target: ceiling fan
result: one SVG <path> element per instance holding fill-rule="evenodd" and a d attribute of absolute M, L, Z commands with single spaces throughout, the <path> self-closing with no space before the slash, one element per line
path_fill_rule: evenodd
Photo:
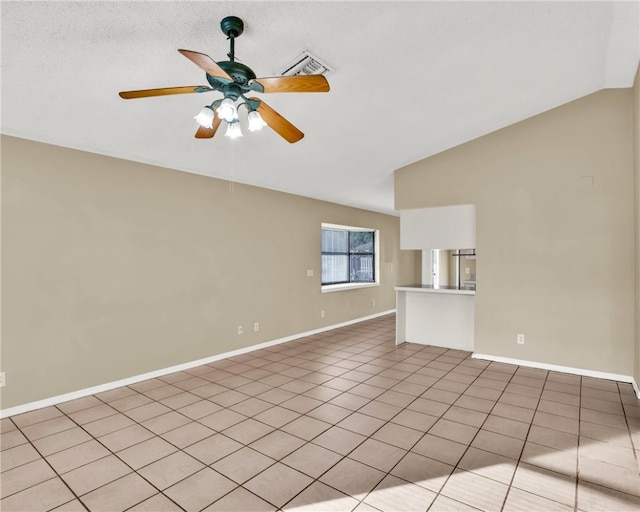
<path fill-rule="evenodd" d="M 301 131 L 262 100 L 256 97 L 246 97 L 252 93 L 302 92 L 328 92 L 330 88 L 326 78 L 321 75 L 305 75 L 258 78 L 251 68 L 235 60 L 235 39 L 243 33 L 244 23 L 240 18 L 233 16 L 223 18 L 220 24 L 221 29 L 230 41 L 229 60 L 216 62 L 206 54 L 182 49 L 177 50 L 206 72 L 206 78 L 209 85 L 185 86 L 119 92 L 120 97 L 128 99 L 190 93 L 221 92 L 223 97 L 204 107 L 195 118 L 199 125 L 195 138 L 212 138 L 223 120 L 227 123 L 227 136 L 233 138 L 242 137 L 237 108 L 244 106 L 248 111 L 249 131 L 258 131 L 264 126 L 269 126 L 291 144 L 305 137 Z"/>

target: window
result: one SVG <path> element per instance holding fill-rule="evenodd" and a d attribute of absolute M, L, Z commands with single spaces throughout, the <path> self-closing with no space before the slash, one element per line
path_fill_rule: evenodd
<path fill-rule="evenodd" d="M 357 285 L 371 285 L 377 283 L 377 230 L 369 229 L 323 224 L 321 248 L 322 254 L 322 286 L 341 285 L 347 285 L 351 287 Z M 337 286 L 334 288 L 343 288 L 346 286 Z"/>

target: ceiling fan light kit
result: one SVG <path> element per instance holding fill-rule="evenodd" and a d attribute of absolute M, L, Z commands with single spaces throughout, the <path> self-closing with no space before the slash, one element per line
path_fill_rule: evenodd
<path fill-rule="evenodd" d="M 229 60 L 217 62 L 207 55 L 197 52 L 182 49 L 178 51 L 205 71 L 209 86 L 187 86 L 120 92 L 121 98 L 126 99 L 190 93 L 221 92 L 223 97 L 204 107 L 194 118 L 199 126 L 195 138 L 213 138 L 222 120 L 227 123 L 226 136 L 235 139 L 243 136 L 239 120 L 238 109 L 243 106 L 248 110 L 248 127 L 251 132 L 259 131 L 265 126 L 269 126 L 288 142 L 295 143 L 303 138 L 304 134 L 291 123 L 259 98 L 246 96 L 249 92 L 262 93 L 291 92 L 328 92 L 330 88 L 325 76 L 315 74 L 258 78 L 248 66 L 235 61 L 235 38 L 240 36 L 244 30 L 244 23 L 239 17 L 229 16 L 223 19 L 220 24 L 221 29 L 230 42 Z"/>

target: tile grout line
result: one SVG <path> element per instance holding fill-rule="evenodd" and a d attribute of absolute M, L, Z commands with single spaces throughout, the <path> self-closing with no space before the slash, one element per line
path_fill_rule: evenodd
<path fill-rule="evenodd" d="M 580 391 L 578 403 L 578 431 L 577 435 L 576 456 L 576 480 L 575 484 L 574 507 L 574 512 L 578 512 L 578 491 L 580 479 L 580 456 L 581 434 L 582 400 L 582 396 L 583 378 L 584 377 L 580 376 Z"/>
<path fill-rule="evenodd" d="M 84 426 L 69 416 L 67 416 L 62 410 L 61 412 L 66 416 L 85 432 L 94 440 L 106 449 L 110 454 L 114 456 L 120 461 L 128 467 L 133 473 L 137 475 L 144 480 L 161 494 L 165 496 L 168 499 L 181 508 L 179 504 L 175 503 L 170 497 L 165 495 L 163 491 L 157 487 L 145 477 L 138 472 L 140 471 L 133 468 L 133 467 L 120 457 L 112 450 L 102 442 L 100 440 L 98 437 L 94 436 L 84 428 Z M 127 474 L 128 475 L 124 475 L 104 484 L 103 484 L 92 490 L 88 491 L 85 495 L 111 484 L 112 483 L 122 479 L 132 473 Z M 71 470 L 72 471 L 81 467 L 87 466 L 87 465 L 102 459 L 108 457 L 108 455 L 87 463 Z M 134 422 L 134 424 L 146 429 L 150 432 L 155 436 L 156 434 L 149 430 L 145 427 L 132 418 L 128 417 Z M 150 498 L 149 496 L 148 498 L 144 498 L 141 502 L 132 505 L 132 507 L 137 505 Z M 87 510 L 91 510 L 83 503 L 85 502 L 81 501 L 83 505 Z M 61 475 L 56 471 L 59 477 L 64 480 L 62 475 Z M 123 411 L 118 411 L 118 413 L 126 415 Z M 105 405 L 106 403 L 98 397 L 96 397 L 99 401 L 100 399 Z M 129 427 L 124 427 L 123 429 L 119 429 L 118 431 L 123 430 Z M 136 443 L 132 446 L 134 446 L 141 443 Z M 104 434 L 107 435 L 113 433 L 112 431 L 108 434 Z M 80 500 L 80 497 L 77 498 Z M 58 408 L 57 406 L 54 407 Z"/>
<path fill-rule="evenodd" d="M 540 396 L 538 397 L 538 401 L 525 436 L 523 440 L 523 445 L 521 450 L 512 476 L 508 485 L 508 489 L 506 494 L 502 505 L 501 510 L 503 510 L 505 506 L 513 485 L 518 468 L 522 459 L 522 455 L 524 452 L 531 429 L 534 424 L 533 422 L 539 406 L 542 399 L 542 395 L 544 392 L 544 387 L 545 387 L 549 377 L 549 371 L 546 371 L 543 386 L 541 387 Z"/>
<path fill-rule="evenodd" d="M 279 510 L 283 507 L 290 503 L 294 500 L 300 495 L 307 489 L 313 485 L 314 483 L 318 482 L 331 488 L 341 493 L 342 494 L 346 494 L 327 483 L 320 481 L 320 478 L 325 474 L 335 467 L 341 462 L 348 457 L 348 454 L 355 450 L 358 447 L 366 441 L 366 439 L 365 439 L 346 454 L 342 454 L 328 448 L 322 447 L 324 448 L 335 453 L 341 457 L 336 463 L 327 468 L 325 471 L 316 477 L 312 477 L 309 475 L 312 479 L 312 480 L 308 485 L 301 489 L 298 493 L 293 496 L 279 508 Z M 305 442 L 303 446 L 309 443 L 312 443 L 314 439 L 318 438 L 319 437 L 329 430 L 334 427 L 337 427 L 339 423 L 355 413 L 357 410 L 355 410 L 340 420 L 336 423 L 332 424 L 331 425 L 330 427 L 324 430 L 313 437 L 309 439 L 305 439 L 301 438 L 299 439 L 303 439 Z M 303 414 L 301 416 L 305 416 L 310 412 L 322 406 L 322 405 L 329 404 L 330 401 L 334 399 L 343 394 L 348 392 L 348 390 L 344 390 L 346 391 L 341 391 L 339 394 L 332 398 L 328 400 L 323 401 L 322 404 L 319 405 L 310 410 Z M 290 466 L 283 462 L 282 463 L 282 459 L 286 458 L 289 454 L 281 458 L 278 462 L 296 471 L 300 471 L 299 470 Z M 363 363 L 351 369 L 344 372 L 345 373 L 346 373 L 369 363 Z M 372 398 L 367 401 L 367 403 L 362 405 L 358 410 L 368 404 L 374 400 L 376 398 Z M 275 430 L 280 430 L 281 427 L 287 425 L 292 422 L 297 420 L 299 418 L 296 418 L 285 424 Z M 270 468 L 265 468 L 265 469 L 253 476 L 252 478 L 253 478 Z M 348 389 L 351 389 L 356 386 L 360 384 L 362 384 L 366 381 L 361 381 L 363 382 L 359 382 L 350 388 Z M 306 396 L 302 393 L 299 393 L 298 396 Z M 360 354 L 366 350 L 366 349 L 356 353 Z M 338 376 L 333 376 L 331 380 L 334 378 L 338 378 Z M 307 390 L 307 392 L 310 391 L 315 388 L 310 388 L 312 389 Z M 373 376 L 368 378 L 371 378 L 378 375 L 371 375 Z M 340 360 L 345 360 L 349 358 L 344 358 Z M 323 384 L 318 385 L 314 387 L 318 387 L 322 385 Z M 362 500 L 360 500 L 358 504 L 358 505 L 355 506 L 357 507 Z M 368 439 L 372 436 L 368 436 L 367 439 Z M 297 438 L 298 436 L 293 435 Z M 318 419 L 313 417 L 312 417 L 314 419 Z M 317 420 L 320 421 L 324 421 L 322 420 Z M 304 364 L 306 363 L 302 363 L 300 364 Z M 333 366 L 335 365 L 331 365 L 329 366 Z M 317 445 L 315 446 L 319 446 L 321 445 Z M 281 404 L 278 405 L 282 406 Z M 245 488 L 244 485 L 243 488 Z M 346 379 L 349 380 L 351 379 Z M 373 386 L 376 387 L 378 386 Z M 384 388 L 379 388 L 382 389 Z M 365 398 L 367 397 L 362 397 Z M 289 434 L 292 435 L 294 434 Z M 295 449 L 294 452 L 296 451 Z"/>
<path fill-rule="evenodd" d="M 357 445 L 350 451 L 346 454 L 342 454 L 334 451 L 329 448 L 324 448 L 335 453 L 341 457 L 336 463 L 327 468 L 324 472 L 320 474 L 316 477 L 312 477 L 309 475 L 312 479 L 312 480 L 308 485 L 304 487 L 297 493 L 293 496 L 279 508 L 277 506 L 278 510 L 280 510 L 288 504 L 292 502 L 294 500 L 306 490 L 310 487 L 317 482 L 321 484 L 331 488 L 341 493 L 341 494 L 345 494 L 345 496 L 349 496 L 329 484 L 321 481 L 320 480 L 321 477 L 335 467 L 341 462 L 348 457 L 348 454 L 352 452 L 365 442 L 366 442 L 366 439 Z M 314 439 L 318 438 L 322 435 L 327 431 L 334 427 L 337 427 L 339 423 L 355 413 L 356 412 L 361 408 L 375 400 L 375 398 L 372 398 L 367 401 L 367 403 L 362 405 L 359 409 L 351 411 L 351 413 L 346 416 L 338 421 L 338 422 L 333 424 L 327 429 L 326 429 L 319 433 L 315 436 L 309 439 L 305 439 L 301 438 L 299 439 L 303 439 L 306 443 L 301 446 L 304 446 L 309 443 L 312 443 Z M 301 416 L 305 416 L 310 412 L 322 406 L 322 405 L 329 404 L 330 401 L 348 392 L 348 390 L 343 391 L 339 390 L 337 391 L 341 391 L 339 394 L 332 398 L 328 400 L 323 401 L 323 403 L 317 406 L 303 414 Z M 282 463 L 282 459 L 286 458 L 286 457 L 291 454 L 288 454 L 284 456 L 278 461 L 275 463 L 279 462 L 287 467 L 288 467 L 296 471 L 300 471 L 299 470 L 290 466 L 283 462 Z M 362 363 L 357 366 L 351 369 L 344 372 L 343 373 L 347 373 L 356 369 L 368 363 Z M 265 469 L 261 471 L 249 479 L 248 481 L 257 476 L 265 471 L 270 468 L 265 468 Z M 276 430 L 280 430 L 281 427 L 287 425 L 292 422 L 297 420 L 299 418 L 296 418 L 276 429 Z M 356 385 L 362 384 L 367 381 L 361 381 L 356 384 L 350 388 L 348 389 L 353 389 L 351 388 L 358 386 Z M 303 393 L 305 393 L 322 385 L 323 384 L 319 384 L 316 386 Z M 367 350 L 368 349 L 363 349 L 365 350 L 360 351 L 355 355 L 360 354 Z M 332 379 L 328 379 L 333 381 L 333 378 L 338 378 L 340 376 L 332 376 Z M 362 501 L 363 500 L 359 500 L 359 502 L 354 508 L 358 506 Z M 298 396 L 306 396 L 302 393 L 299 393 Z M 341 361 L 347 360 L 348 358 L 349 357 L 341 359 Z M 371 438 L 372 433 L 371 435 L 367 437 L 367 440 Z M 377 374 L 376 374 L 368 378 L 372 378 L 373 376 L 377 376 Z M 243 483 L 242 487 L 246 490 Z M 329 366 L 334 366 L 335 364 L 335 363 L 331 365 Z M 375 485 L 377 486 L 380 482 L 379 482 Z M 254 442 L 259 439 L 257 439 L 252 442 Z M 283 405 L 279 404 L 277 404 L 281 406 Z M 314 419 L 318 419 L 313 417 L 312 417 Z M 320 421 L 324 421 L 322 420 L 317 420 Z M 304 364 L 306 363 L 302 363 L 300 364 Z M 378 386 L 374 386 L 372 387 L 376 387 Z M 366 398 L 368 397 L 364 397 L 362 398 Z M 315 446 L 319 446 L 321 445 L 317 445 Z M 375 360 L 376 358 L 372 359 Z M 248 445 L 245 446 L 249 447 Z M 351 379 L 346 379 L 349 380 Z M 333 389 L 335 388 L 330 388 Z M 379 388 L 382 389 L 384 388 Z M 385 392 L 381 393 L 382 394 Z M 299 436 L 294 436 L 297 437 Z M 296 451 L 295 449 L 294 452 Z M 376 469 L 378 468 L 373 468 Z M 304 474 L 306 473 L 301 473 Z M 263 499 L 265 498 L 260 498 Z"/>
<path fill-rule="evenodd" d="M 433 501 L 429 505 L 427 509 L 428 511 L 433 505 L 433 504 L 441 494 L 442 489 L 444 488 L 450 477 L 456 469 L 459 462 L 464 456 L 474 438 L 475 438 L 480 431 L 481 427 L 479 427 L 477 432 L 469 443 L 467 448 L 460 457 L 456 464 L 457 465 L 453 467 L 453 471 L 449 474 L 440 488 L 440 490 L 436 492 Z M 464 394 L 464 391 L 468 390 L 477 380 L 482 374 L 491 364 L 487 364 L 478 375 L 476 375 L 474 379 L 469 383 L 465 389 L 459 396 L 455 401 L 448 405 L 450 406 L 439 416 L 438 420 L 443 418 L 446 413 L 454 406 L 456 401 Z M 456 365 L 436 381 L 429 389 L 433 388 L 434 385 L 441 380 L 447 375 L 455 368 L 461 365 L 462 362 L 466 360 L 471 360 L 470 355 L 463 359 Z M 412 446 L 407 452 L 410 452 L 412 448 L 414 448 L 430 431 L 432 427 L 438 422 L 436 421 Z M 391 469 L 388 474 L 391 474 L 391 472 L 404 458 L 404 457 L 398 461 Z M 435 434 L 430 434 L 439 437 Z M 401 480 L 405 480 L 399 477 Z M 488 416 L 490 414 L 487 414 L 487 418 Z M 442 462 L 441 460 L 437 462 Z M 438 358 L 433 359 L 437 360 Z M 409 404 L 408 403 L 407 408 Z M 485 420 L 486 422 L 486 417 Z M 431 457 L 426 457 L 429 458 Z"/>
<path fill-rule="evenodd" d="M 329 450 L 334 452 L 341 456 L 341 459 L 339 460 L 334 464 L 328 468 L 322 473 L 316 477 L 315 478 L 308 486 L 303 489 L 297 494 L 291 498 L 288 502 L 283 505 L 284 506 L 291 502 L 299 495 L 305 490 L 316 482 L 320 482 L 321 484 L 326 485 L 331 488 L 343 494 L 345 494 L 343 492 L 327 483 L 323 482 L 320 481 L 320 478 L 327 473 L 345 459 L 349 457 L 347 456 L 352 453 L 354 451 L 369 439 L 372 439 L 372 436 L 378 431 L 391 421 L 391 419 L 401 413 L 403 411 L 400 411 L 397 413 L 388 420 L 382 420 L 380 421 L 385 421 L 385 424 L 381 425 L 379 428 L 372 432 L 369 436 L 364 436 L 367 438 L 360 443 L 359 443 L 355 446 L 348 452 L 344 455 L 328 448 Z M 343 421 L 366 405 L 370 403 L 376 399 L 372 397 L 369 401 L 358 409 L 352 412 L 344 418 L 342 419 L 337 423 L 334 424 L 326 430 L 313 437 L 313 438 L 307 441 L 307 442 L 311 442 L 318 437 L 328 430 L 334 427 L 337 427 L 340 422 Z M 390 470 L 382 476 L 382 477 L 376 484 L 372 490 L 378 485 L 389 475 L 391 470 Z M 365 501 L 367 495 L 373 491 L 368 491 L 362 499 L 358 500 L 359 502 L 355 507 L 359 506 L 359 505 Z M 424 368 L 426 365 L 435 360 L 439 357 L 448 350 L 445 350 L 442 354 L 438 354 L 438 356 L 423 365 L 420 369 Z M 414 370 L 416 371 L 409 373 L 405 378 L 397 382 L 399 383 L 403 381 L 410 376 L 415 374 L 418 370 Z M 420 397 L 422 395 L 418 395 L 418 396 L 414 398 L 415 399 L 402 409 L 404 410 L 412 403 Z M 431 385 L 425 389 L 425 392 L 433 386 L 433 384 Z M 408 356 L 404 358 L 400 361 L 404 361 L 410 357 L 411 356 Z M 360 462 L 356 460 L 356 462 L 372 467 L 365 463 Z M 390 388 L 387 388 L 386 391 L 382 391 L 384 392 L 377 396 L 379 396 L 385 392 L 390 390 Z M 390 367 L 386 368 L 388 369 L 397 364 L 400 362 L 396 362 L 395 364 Z M 415 444 L 420 441 L 418 440 L 411 446 L 415 446 Z M 348 392 L 348 390 L 341 393 L 342 394 Z M 377 386 L 369 384 L 370 386 L 377 387 Z M 381 471 L 377 468 L 372 468 L 379 471 Z M 419 352 L 423 350 L 421 349 L 417 351 L 415 352 Z M 367 381 L 362 382 L 358 384 L 362 384 L 366 382 Z M 372 418 L 378 419 L 382 419 L 380 418 L 376 418 L 372 416 Z M 409 450 L 404 450 L 408 453 Z M 356 434 L 363 435 L 361 434 L 360 434 L 356 432 Z M 394 444 L 389 446 L 394 446 L 395 448 Z M 325 402 L 323 403 L 329 403 L 327 402 L 329 401 Z M 383 389 L 385 388 L 381 388 L 379 389 Z M 351 459 L 349 460 L 353 460 L 355 459 Z M 385 371 L 387 370 L 382 370 Z M 363 414 L 365 413 L 360 413 Z M 388 444 L 390 443 L 385 443 Z"/>
<path fill-rule="evenodd" d="M 371 439 L 373 435 L 386 425 L 387 423 L 392 422 L 392 419 L 399 415 L 399 414 L 405 410 L 413 403 L 419 398 L 421 398 L 424 393 L 430 389 L 432 389 L 435 384 L 440 381 L 454 369 L 460 365 L 462 361 L 464 361 L 471 358 L 468 356 L 460 360 L 460 362 L 455 365 L 450 369 L 435 382 L 429 386 L 427 388 L 424 392 L 417 396 L 410 402 L 400 411 L 386 421 L 385 425 L 382 425 L 368 436 L 368 439 Z M 387 471 L 380 481 L 376 484 L 376 488 L 383 479 L 390 475 L 394 468 L 403 460 L 406 455 L 406 453 L 391 469 Z M 427 367 L 428 364 L 435 361 L 440 357 L 446 354 L 450 350 L 448 349 L 439 354 L 433 359 L 423 365 L 421 369 Z M 428 429 L 408 450 L 405 450 L 408 454 L 414 446 L 420 442 L 429 431 Z M 445 415 L 447 411 L 451 409 L 456 402 L 452 402 L 446 410 L 442 413 L 438 419 L 441 419 Z M 481 374 L 482 372 L 476 376 L 467 386 L 465 390 L 469 388 L 477 379 Z M 416 370 L 411 373 L 399 382 L 403 382 L 412 375 L 414 375 L 420 370 Z M 359 444 L 351 450 L 348 454 L 344 456 L 345 458 L 354 451 L 362 444 L 367 441 L 363 441 L 363 442 Z M 363 503 L 368 495 L 375 490 L 375 487 L 364 496 L 360 501 L 360 503 Z M 409 356 L 402 360 L 403 362 L 411 356 Z M 439 491 L 436 495 L 436 499 L 439 494 Z M 443 484 L 443 488 L 446 483 Z M 488 364 L 485 368 L 489 366 Z M 373 469 L 378 469 L 377 467 Z M 364 463 L 365 465 L 369 464 Z M 400 478 L 401 480 L 405 479 Z M 440 388 L 435 388 L 438 389 Z M 431 434 L 434 435 L 436 434 Z M 441 436 L 436 436 L 439 437 Z M 390 443 L 385 443 L 388 444 Z M 393 446 L 395 445 L 390 445 Z M 373 466 L 368 466 L 371 467 Z"/>
<path fill-rule="evenodd" d="M 495 407 L 498 403 L 500 399 L 505 392 L 509 384 L 520 367 L 518 366 L 511 376 L 500 395 L 495 401 L 494 405 L 487 414 L 487 416 L 484 420 L 471 440 L 467 444 L 466 448 L 461 455 L 456 463 L 452 472 L 448 476 L 438 492 L 434 501 L 440 496 L 443 490 L 453 474 L 459 467 L 460 462 L 471 447 L 471 445 L 482 429 L 482 427 L 486 422 L 491 413 Z M 476 377 L 472 383 L 476 381 L 491 365 L 491 363 L 483 369 L 483 372 Z M 508 489 L 505 495 L 505 500 L 508 493 Z M 467 471 L 462 468 L 459 468 L 463 471 Z M 450 499 L 452 499 L 445 495 L 442 495 Z M 467 391 L 471 384 L 467 388 L 466 387 Z M 431 508 L 432 504 L 428 507 Z"/>
<path fill-rule="evenodd" d="M 153 463 L 153 462 L 141 467 L 142 468 L 135 469 L 128 463 L 119 456 L 118 457 L 118 452 L 115 452 L 101 441 L 100 441 L 99 437 L 95 436 L 88 431 L 84 428 L 84 424 L 81 424 L 71 417 L 66 413 L 58 408 L 56 404 L 56 406 L 52 406 L 57 409 L 66 417 L 71 421 L 73 421 L 79 428 L 90 436 L 92 440 L 94 440 L 106 449 L 110 454 L 114 456 L 120 461 L 124 464 L 131 469 L 131 472 L 139 476 L 148 483 L 161 494 L 181 508 L 179 504 L 176 503 L 160 489 L 138 472 L 139 470 Z M 150 432 L 154 436 L 148 439 L 152 439 L 155 437 L 161 437 L 148 429 L 143 425 L 134 419 L 126 415 L 126 411 L 121 411 L 116 409 L 112 407 L 117 412 L 112 415 L 97 419 L 96 421 L 107 418 L 111 416 L 115 416 L 117 414 L 121 414 L 132 420 L 134 424 L 139 426 Z M 132 473 L 128 473 L 111 481 L 101 485 L 87 492 L 86 494 L 93 492 L 112 483 L 122 479 Z M 70 472 L 88 465 L 99 460 L 101 460 L 108 457 L 110 455 L 107 455 L 81 465 L 67 472 Z M 69 487 L 69 486 L 64 478 L 64 474 L 60 474 L 56 469 L 52 467 L 53 470 L 58 477 Z M 89 510 L 80 497 L 72 490 L 73 493 L 86 509 Z M 175 447 L 177 451 L 184 451 L 172 443 L 163 438 L 162 439 L 166 442 L 171 445 Z M 108 435 L 115 432 L 121 431 L 130 427 L 128 426 L 108 433 L 103 435 Z M 90 395 L 103 402 L 103 405 L 110 405 L 99 397 L 95 395 Z M 123 448 L 123 450 L 142 443 L 147 440 L 144 440 L 129 446 L 127 448 Z M 73 412 L 79 412 L 91 408 L 89 407 L 84 409 L 80 409 Z M 170 454 L 157 460 L 161 460 L 173 454 Z M 42 458 L 48 463 L 47 458 L 41 455 Z M 137 505 L 140 503 L 132 504 L 132 507 Z M 155 402 L 158 403 L 155 399 L 150 399 Z M 138 407 L 135 407 L 128 410 L 132 410 Z M 135 390 L 136 393 L 143 394 Z M 149 498 L 144 498 L 143 501 L 144 501 Z M 65 450 L 60 450 L 58 453 Z M 173 485 L 180 482 L 175 482 Z"/>
<path fill-rule="evenodd" d="M 341 456 L 341 458 L 336 463 L 329 467 L 322 473 L 315 478 L 308 486 L 303 489 L 297 494 L 291 498 L 288 502 L 283 505 L 284 506 L 291 502 L 299 495 L 305 490 L 316 482 L 320 482 L 321 484 L 326 485 L 331 488 L 343 494 L 343 492 L 327 483 L 319 481 L 323 475 L 327 473 L 345 459 L 349 457 L 347 456 L 354 451 L 367 440 L 372 438 L 373 434 L 385 425 L 381 425 L 380 427 L 373 432 L 368 436 L 366 436 L 366 439 L 359 443 L 355 446 L 346 454 L 342 454 L 334 451 L 329 448 L 325 448 Z M 334 427 L 337 427 L 340 422 L 343 421 L 352 415 L 356 412 L 361 408 L 375 400 L 375 398 L 371 398 L 369 401 L 358 409 L 352 412 L 347 416 L 339 421 L 338 423 L 334 424 L 328 429 L 322 432 L 306 442 L 310 443 L 315 439 L 320 436 L 325 432 L 329 430 Z M 358 506 L 363 502 L 364 498 L 359 500 L 357 506 L 356 504 L 354 508 Z M 380 481 L 376 483 L 376 487 L 386 476 L 385 474 Z M 349 390 L 342 392 L 341 394 L 345 393 Z M 356 432 L 355 433 L 359 435 L 363 435 Z M 337 395 L 335 398 L 341 395 Z M 376 467 L 372 469 L 377 469 Z M 365 382 L 360 382 L 363 383 Z M 376 387 L 378 386 L 373 386 Z M 324 402 L 327 403 L 329 402 Z M 363 414 L 365 413 L 360 413 Z M 378 419 L 380 418 L 375 418 Z M 349 429 L 344 429 L 347 430 Z M 355 461 L 358 462 L 360 461 Z M 363 464 L 365 463 L 360 463 Z"/>
<path fill-rule="evenodd" d="M 638 460 L 638 453 L 634 444 L 632 435 L 631 434 L 631 427 L 629 423 L 629 419 L 626 412 L 624 400 L 622 398 L 622 394 L 619 383 L 616 382 L 616 386 L 619 394 L 624 418 L 627 429 L 627 432 L 631 448 L 634 458 L 636 461 L 636 466 L 640 467 L 640 460 Z"/>
<path fill-rule="evenodd" d="M 16 423 L 11 421 L 25 438 L 27 442 L 38 454 L 41 458 L 53 472 L 55 477 L 42 482 L 39 482 L 27 488 L 12 494 L 11 496 L 35 487 L 40 484 L 53 479 L 57 477 L 71 493 L 76 500 L 78 500 L 85 510 L 89 511 L 89 509 L 66 481 L 51 464 L 38 448 L 34 445 L 32 441 L 22 430 Z M 56 506 L 61 506 L 73 501 L 73 498 L 67 502 L 61 504 Z M 66 416 L 61 410 L 60 412 L 65 416 Z M 7 497 L 9 496 L 3 496 L 3 499 Z"/>

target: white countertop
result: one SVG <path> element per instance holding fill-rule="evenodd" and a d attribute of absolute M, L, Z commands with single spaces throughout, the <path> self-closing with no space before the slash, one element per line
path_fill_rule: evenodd
<path fill-rule="evenodd" d="M 427 293 L 438 293 L 464 295 L 475 295 L 477 291 L 468 289 L 462 289 L 452 286 L 443 286 L 435 287 L 431 285 L 414 284 L 416 285 L 408 285 L 395 287 L 396 291 Z"/>

